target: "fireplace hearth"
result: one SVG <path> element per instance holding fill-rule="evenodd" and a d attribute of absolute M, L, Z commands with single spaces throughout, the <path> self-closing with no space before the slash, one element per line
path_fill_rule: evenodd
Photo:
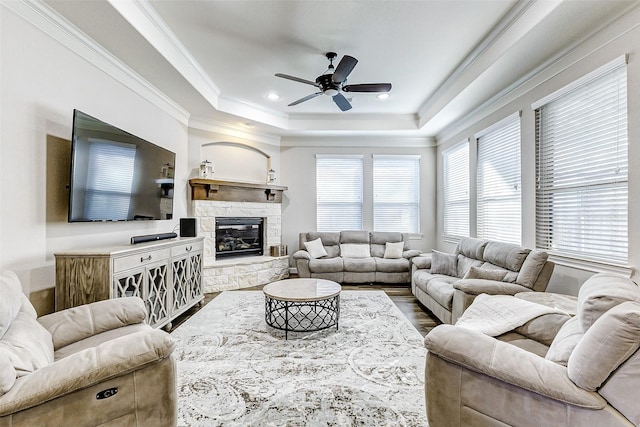
<path fill-rule="evenodd" d="M 263 236 L 264 219 L 251 217 L 217 217 L 215 223 L 216 259 L 223 258 L 241 256 L 262 256 L 264 251 Z"/>

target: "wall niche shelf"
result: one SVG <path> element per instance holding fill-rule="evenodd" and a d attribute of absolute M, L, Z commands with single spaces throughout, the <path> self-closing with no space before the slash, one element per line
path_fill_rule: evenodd
<path fill-rule="evenodd" d="M 238 202 L 282 203 L 282 195 L 289 187 L 270 184 L 248 183 L 228 181 L 201 179 L 190 179 L 189 183 L 191 187 L 191 200 L 231 201 Z"/>

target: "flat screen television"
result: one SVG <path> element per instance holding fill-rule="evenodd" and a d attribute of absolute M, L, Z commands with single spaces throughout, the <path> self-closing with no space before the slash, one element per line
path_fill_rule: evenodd
<path fill-rule="evenodd" d="M 75 109 L 73 119 L 70 190 L 68 222 L 95 222 L 160 220 L 173 219 L 173 200 L 175 153 L 147 141 Z"/>

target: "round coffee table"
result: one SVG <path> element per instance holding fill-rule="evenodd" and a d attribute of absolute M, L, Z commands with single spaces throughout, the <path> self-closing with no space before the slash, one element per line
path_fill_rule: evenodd
<path fill-rule="evenodd" d="M 289 279 L 273 282 L 264 286 L 263 290 L 265 297 L 265 320 L 269 326 L 285 331 L 285 339 L 288 339 L 288 332 L 310 332 L 328 328 L 335 325 L 338 330 L 339 310 L 339 301 L 341 286 L 337 283 L 329 280 L 306 278 Z"/>

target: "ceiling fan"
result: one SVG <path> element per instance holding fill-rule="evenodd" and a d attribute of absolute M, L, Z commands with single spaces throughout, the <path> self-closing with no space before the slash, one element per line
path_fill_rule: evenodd
<path fill-rule="evenodd" d="M 294 81 L 314 86 L 321 91 L 306 96 L 287 105 L 293 106 L 309 100 L 323 94 L 331 97 L 335 103 L 342 111 L 346 111 L 352 108 L 350 102 L 341 92 L 390 92 L 392 85 L 389 83 L 370 83 L 346 85 L 347 78 L 354 68 L 358 61 L 357 59 L 345 54 L 335 68 L 332 61 L 338 56 L 335 52 L 327 52 L 326 56 L 330 63 L 329 67 L 325 73 L 317 77 L 314 82 L 304 79 L 276 72 L 275 76 Z"/>

